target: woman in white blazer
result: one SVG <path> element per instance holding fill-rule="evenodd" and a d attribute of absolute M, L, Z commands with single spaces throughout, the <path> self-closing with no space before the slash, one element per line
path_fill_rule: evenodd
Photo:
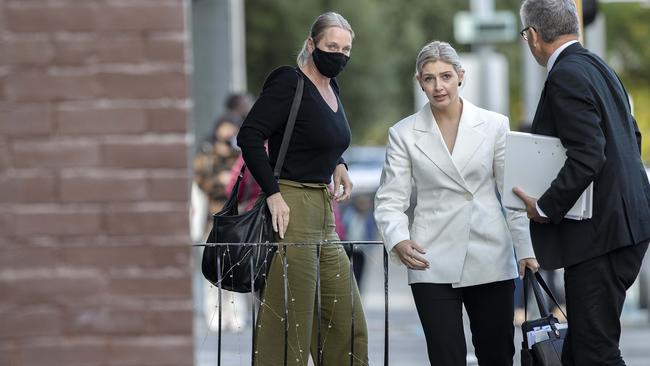
<path fill-rule="evenodd" d="M 389 253 L 408 267 L 408 277 L 418 312 L 425 334 L 430 362 L 434 365 L 466 365 L 466 349 L 462 317 L 462 304 L 466 308 L 470 322 L 474 347 L 480 365 L 512 365 L 513 351 L 514 278 L 527 266 L 535 271 L 539 268 L 532 249 L 526 214 L 507 210 L 505 218 L 496 191 L 502 191 L 506 134 L 509 128 L 508 118 L 500 114 L 482 109 L 458 96 L 465 74 L 455 50 L 447 43 L 436 41 L 425 46 L 418 55 L 416 65 L 416 78 L 430 101 L 420 111 L 400 121 L 390 128 L 385 162 L 380 185 L 375 198 L 375 218 Z M 410 226 L 406 211 L 410 205 L 412 187 L 416 197 L 413 220 Z"/>

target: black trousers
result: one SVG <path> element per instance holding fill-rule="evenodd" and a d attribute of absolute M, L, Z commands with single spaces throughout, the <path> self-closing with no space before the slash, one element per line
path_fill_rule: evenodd
<path fill-rule="evenodd" d="M 569 267 L 565 268 L 565 285 L 569 327 L 563 348 L 562 361 L 564 366 L 625 365 L 619 347 L 619 343 L 621 332 L 620 317 L 625 299 L 626 291 L 634 282 L 639 272 L 644 255 L 648 247 L 648 243 L 621 248 L 606 254 Z"/>
<path fill-rule="evenodd" d="M 466 357 L 467 351 L 463 327 L 462 310 L 463 303 L 469 317 L 473 343 L 480 366 L 508 366 L 513 364 L 514 346 L 513 340 L 514 332 L 513 320 L 514 306 L 514 279 L 486 284 L 459 288 L 454 288 L 449 284 L 417 283 L 411 285 L 416 306 L 425 334 L 430 364 L 437 366 L 457 366 L 466 365 Z"/>

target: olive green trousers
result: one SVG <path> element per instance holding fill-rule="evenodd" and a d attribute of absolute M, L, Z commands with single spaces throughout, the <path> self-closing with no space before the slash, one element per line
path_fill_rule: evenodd
<path fill-rule="evenodd" d="M 356 281 L 350 286 L 350 271 L 348 258 L 341 244 L 323 244 L 319 258 L 316 245 L 295 246 L 289 245 L 279 247 L 273 259 L 262 294 L 259 315 L 257 320 L 254 357 L 256 366 L 282 366 L 284 361 L 285 327 L 283 265 L 287 265 L 288 339 L 287 365 L 307 366 L 310 353 L 316 366 L 319 346 L 318 332 L 319 312 L 317 298 L 317 272 L 320 265 L 320 294 L 321 298 L 320 321 L 320 342 L 322 350 L 322 366 L 341 366 L 350 365 L 351 342 L 354 342 L 354 365 L 368 365 L 368 341 L 367 328 Z M 331 195 L 325 184 L 307 184 L 284 180 L 280 180 L 281 194 L 290 208 L 290 221 L 282 243 L 310 243 L 326 241 L 338 241 L 331 204 Z M 354 296 L 354 317 L 352 315 L 352 296 Z M 354 336 L 351 332 L 353 317 L 354 321 Z"/>

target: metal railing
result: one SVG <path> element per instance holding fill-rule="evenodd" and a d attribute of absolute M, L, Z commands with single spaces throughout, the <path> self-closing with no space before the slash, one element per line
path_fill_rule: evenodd
<path fill-rule="evenodd" d="M 355 251 L 355 246 L 378 245 L 384 246 L 382 241 L 320 241 L 322 242 L 300 243 L 275 242 L 271 243 L 209 243 L 193 244 L 194 247 L 216 247 L 237 245 L 254 247 L 259 246 L 277 246 L 282 252 L 282 256 L 286 255 L 286 247 L 291 246 L 316 246 L 317 262 L 316 286 L 318 317 L 317 328 L 318 348 L 316 366 L 322 366 L 321 319 L 320 257 L 322 246 L 341 245 L 351 247 L 351 253 Z M 388 366 L 389 353 L 388 314 L 388 254 L 384 248 L 383 252 L 384 292 L 384 349 L 383 362 L 384 366 Z M 288 352 L 289 315 L 288 296 L 288 265 L 285 260 L 283 266 L 284 310 L 284 366 L 287 366 Z M 354 283 L 355 279 L 353 269 L 354 263 L 353 256 L 349 255 L 349 274 L 351 294 L 351 323 L 350 366 L 354 366 L 355 301 L 354 290 Z M 218 306 L 217 365 L 221 366 L 222 354 L 221 350 L 222 342 L 222 273 L 217 270 Z M 251 337 L 251 366 L 255 365 L 255 347 L 254 342 L 256 334 L 256 316 L 258 312 L 255 291 L 251 291 L 251 322 L 252 326 Z M 221 268 L 221 257 L 216 255 L 216 268 Z M 255 288 L 254 284 L 255 274 L 251 272 L 251 288 Z M 249 256 L 251 271 L 254 267 L 253 255 Z M 229 269 L 227 273 L 233 270 Z"/>

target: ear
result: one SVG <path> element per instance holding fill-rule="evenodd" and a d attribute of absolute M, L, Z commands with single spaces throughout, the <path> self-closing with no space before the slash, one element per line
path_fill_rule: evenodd
<path fill-rule="evenodd" d="M 422 83 L 421 81 L 421 77 L 419 73 L 418 72 L 415 76 L 416 79 L 420 87 L 423 89 Z"/>
<path fill-rule="evenodd" d="M 309 37 L 307 40 L 307 49 L 309 52 L 309 53 L 313 52 L 313 51 L 315 47 L 315 43 L 312 37 Z"/>
<path fill-rule="evenodd" d="M 459 83 L 463 83 L 464 82 L 465 72 L 465 71 L 466 70 L 462 69 L 458 72 L 459 82 Z"/>
<path fill-rule="evenodd" d="M 537 48 L 538 47 L 539 47 L 542 40 L 540 35 L 536 30 L 535 28 L 531 28 L 529 31 L 530 39 L 532 45 Z"/>

